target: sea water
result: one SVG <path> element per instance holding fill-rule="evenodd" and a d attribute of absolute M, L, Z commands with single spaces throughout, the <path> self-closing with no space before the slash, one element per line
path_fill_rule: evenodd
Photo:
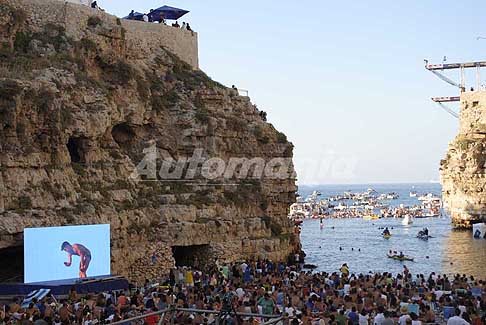
<path fill-rule="evenodd" d="M 461 231 L 453 230 L 450 224 L 450 218 L 446 215 L 440 218 L 434 218 L 414 219 L 414 224 L 407 226 L 403 226 L 400 219 L 391 218 L 376 220 L 348 219 L 325 219 L 322 230 L 319 219 L 306 219 L 302 225 L 301 239 L 302 247 L 306 254 L 306 263 L 318 265 L 317 271 L 333 272 L 338 270 L 343 263 L 347 263 L 350 268 L 351 272 L 363 273 L 374 272 L 391 272 L 395 274 L 403 270 L 403 265 L 407 266 L 412 273 L 428 274 L 432 272 L 449 274 L 458 273 L 470 275 L 477 277 L 486 278 L 486 239 L 473 239 L 472 231 Z M 357 185 L 300 186 L 299 193 L 305 197 L 316 189 L 322 193 L 321 199 L 336 195 L 342 195 L 344 191 L 363 192 L 370 188 L 375 189 L 379 194 L 384 193 L 395 192 L 399 194 L 399 199 L 391 201 L 384 201 L 392 206 L 403 204 L 407 206 L 421 204 L 416 198 L 408 196 L 411 190 L 416 191 L 420 194 L 429 192 L 440 196 L 441 189 L 439 184 L 384 184 L 376 185 L 365 184 Z M 414 258 L 414 262 L 402 262 L 387 258 L 388 250 L 400 251 Z M 429 230 L 429 234 L 434 237 L 426 241 L 417 238 L 417 233 L 426 226 Z M 392 235 L 391 239 L 384 239 L 381 235 L 382 227 L 389 227 Z"/>

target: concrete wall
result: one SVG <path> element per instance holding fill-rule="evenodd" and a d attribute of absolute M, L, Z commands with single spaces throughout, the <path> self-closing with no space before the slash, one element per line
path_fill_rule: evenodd
<path fill-rule="evenodd" d="M 34 28 L 40 29 L 45 25 L 50 23 L 64 26 L 66 30 L 66 34 L 76 40 L 79 40 L 85 36 L 87 32 L 87 22 L 89 17 L 93 16 L 97 16 L 106 24 L 107 28 L 120 23 L 125 30 L 126 46 L 131 50 L 139 54 L 140 58 L 148 57 L 153 53 L 153 49 L 163 46 L 178 56 L 195 69 L 199 69 L 198 50 L 198 37 L 197 33 L 160 24 L 148 23 L 136 21 L 123 20 L 99 10 L 93 9 L 89 7 L 68 2 L 56 0 L 0 0 L 0 1 L 9 3 L 14 6 L 22 8 L 28 15 L 27 23 Z"/>

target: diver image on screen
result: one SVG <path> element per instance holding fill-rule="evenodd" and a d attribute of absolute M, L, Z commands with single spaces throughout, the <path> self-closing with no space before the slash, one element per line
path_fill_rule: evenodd
<path fill-rule="evenodd" d="M 79 278 L 87 278 L 87 270 L 89 266 L 91 259 L 91 254 L 90 250 L 81 244 L 76 243 L 72 245 L 66 241 L 61 244 L 61 251 L 65 251 L 68 255 L 68 261 L 63 263 L 66 267 L 70 267 L 72 262 L 72 255 L 80 256 L 79 274 Z"/>

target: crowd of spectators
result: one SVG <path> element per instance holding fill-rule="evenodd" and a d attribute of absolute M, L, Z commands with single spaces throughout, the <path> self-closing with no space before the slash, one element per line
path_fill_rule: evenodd
<path fill-rule="evenodd" d="M 0 315 L 0 324 L 104 324 L 175 307 L 220 311 L 232 311 L 262 315 L 285 315 L 286 319 L 278 324 L 393 325 L 419 325 L 427 323 L 468 324 L 486 324 L 486 283 L 471 276 L 460 275 L 448 276 L 433 273 L 427 276 L 421 274 L 413 275 L 405 267 L 403 273 L 397 274 L 384 273 L 352 274 L 347 267 L 333 273 L 302 271 L 298 265 L 289 265 L 267 261 L 255 261 L 223 265 L 216 262 L 210 267 L 202 269 L 183 267 L 172 270 L 166 278 L 157 283 L 146 282 L 143 287 L 120 292 L 104 292 L 93 295 L 81 296 L 72 290 L 68 299 L 58 301 L 51 297 L 32 302 L 28 308 L 21 308 L 18 299 L 4 306 Z M 163 316 L 162 323 L 187 324 L 214 324 L 217 314 L 176 311 L 159 315 L 150 315 L 138 321 L 127 321 L 123 324 L 156 324 Z M 258 316 L 246 316 L 236 317 L 230 313 L 226 323 L 247 325 L 262 323 L 264 319 Z"/>
<path fill-rule="evenodd" d="M 151 9 L 149 13 L 146 13 L 141 16 L 141 20 L 148 23 L 158 23 L 162 24 L 167 25 L 167 22 L 164 13 L 158 13 L 152 9 Z M 189 23 L 183 22 L 181 26 L 177 20 L 171 25 L 171 26 L 175 28 L 179 28 L 183 30 L 191 31 L 192 32 L 193 31 Z M 132 10 L 127 18 L 131 19 L 135 19 L 136 18 L 135 14 L 136 14 L 134 10 Z"/>

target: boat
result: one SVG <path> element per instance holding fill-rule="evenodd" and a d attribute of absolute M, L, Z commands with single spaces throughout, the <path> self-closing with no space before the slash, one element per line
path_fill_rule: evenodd
<path fill-rule="evenodd" d="M 418 195 L 416 191 L 411 191 L 409 194 L 410 197 L 417 197 L 417 195 Z"/>
<path fill-rule="evenodd" d="M 377 215 L 366 215 L 361 218 L 364 220 L 378 220 L 379 218 L 379 216 Z"/>
<path fill-rule="evenodd" d="M 410 215 L 407 214 L 402 221 L 402 225 L 407 226 L 407 225 L 411 225 L 413 222 L 412 217 L 411 219 Z"/>
<path fill-rule="evenodd" d="M 418 200 L 421 201 L 427 201 L 436 200 L 440 200 L 440 197 L 435 197 L 433 193 L 428 193 L 423 195 L 422 195 L 418 197 Z"/>
<path fill-rule="evenodd" d="M 347 209 L 347 206 L 341 203 L 339 203 L 339 205 L 335 207 L 334 206 L 334 210 L 342 210 L 340 211 L 345 210 Z"/>
<path fill-rule="evenodd" d="M 394 200 L 398 199 L 399 195 L 398 197 L 398 194 L 394 193 L 391 193 L 387 194 L 387 199 L 390 200 Z"/>
<path fill-rule="evenodd" d="M 409 256 L 403 255 L 405 256 L 393 255 L 387 254 L 387 257 L 395 260 L 404 261 L 414 261 L 414 258 L 413 258 Z"/>
<path fill-rule="evenodd" d="M 384 233 L 383 238 L 387 239 L 391 238 L 392 235 L 390 234 L 385 234 Z"/>

